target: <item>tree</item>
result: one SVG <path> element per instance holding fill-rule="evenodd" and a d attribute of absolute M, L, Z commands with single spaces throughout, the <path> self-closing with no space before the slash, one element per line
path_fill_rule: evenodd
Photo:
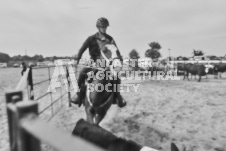
<path fill-rule="evenodd" d="M 129 54 L 130 59 L 139 59 L 140 57 L 138 53 L 134 48 Z"/>
<path fill-rule="evenodd" d="M 22 60 L 32 60 L 30 56 L 26 55 L 24 55 L 23 57 L 22 55 Z"/>
<path fill-rule="evenodd" d="M 8 54 L 2 53 L 0 51 L 0 62 L 2 62 L 6 63 L 10 60 L 10 56 Z"/>
<path fill-rule="evenodd" d="M 19 61 L 23 60 L 21 55 L 17 55 L 10 58 L 12 59 L 10 60 L 15 61 Z"/>
<path fill-rule="evenodd" d="M 159 49 L 161 49 L 161 45 L 157 42 L 152 42 L 148 44 L 151 48 L 152 49 L 148 49 L 145 53 L 145 57 L 148 57 L 154 59 L 159 59 L 157 58 L 161 57 L 161 52 L 160 54 Z"/>
<path fill-rule="evenodd" d="M 157 49 L 157 50 L 161 49 L 161 45 L 157 42 L 152 42 L 148 44 L 152 49 Z"/>
<path fill-rule="evenodd" d="M 134 48 L 132 51 L 131 49 L 131 52 L 129 54 L 130 59 L 132 59 L 136 62 L 133 63 L 135 63 L 134 68 L 134 70 L 138 70 L 139 69 L 138 64 L 138 60 L 140 57 L 138 53 Z"/>
<path fill-rule="evenodd" d="M 39 57 L 37 59 L 38 62 L 43 62 L 44 60 L 43 56 L 41 55 L 39 55 Z"/>
<path fill-rule="evenodd" d="M 160 57 L 161 57 L 161 55 L 159 51 L 160 50 L 152 49 L 148 49 L 145 53 L 145 57 L 150 57 L 148 58 L 156 59 Z"/>
<path fill-rule="evenodd" d="M 42 55 L 38 55 L 36 54 L 32 57 L 30 58 L 33 60 L 35 60 L 40 62 L 44 61 L 44 57 Z"/>
<path fill-rule="evenodd" d="M 183 60 L 189 60 L 189 58 L 185 57 L 183 57 Z"/>
<path fill-rule="evenodd" d="M 220 58 L 214 55 L 210 55 L 212 56 L 208 56 L 210 60 L 220 60 Z"/>

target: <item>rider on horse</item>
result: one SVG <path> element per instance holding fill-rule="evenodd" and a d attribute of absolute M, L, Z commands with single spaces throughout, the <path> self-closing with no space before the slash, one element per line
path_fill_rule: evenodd
<path fill-rule="evenodd" d="M 112 44 L 116 46 L 117 47 L 114 40 L 110 35 L 106 34 L 106 30 L 109 25 L 109 23 L 107 19 L 102 17 L 97 20 L 96 26 L 98 30 L 98 31 L 96 34 L 89 36 L 83 44 L 78 53 L 77 58 L 77 64 L 79 64 L 79 60 L 80 60 L 82 55 L 87 48 L 89 48 L 89 53 L 91 57 L 91 59 L 95 62 L 99 59 L 101 58 L 101 50 L 104 49 L 107 44 Z M 90 70 L 90 68 L 83 68 L 80 72 L 78 79 L 78 86 L 80 89 L 81 91 L 81 88 L 87 77 L 87 74 Z M 122 97 L 118 89 L 116 93 L 115 91 L 116 96 L 116 100 L 115 98 L 113 102 L 115 104 L 117 103 L 119 107 L 124 107 L 126 104 L 125 100 Z M 77 104 L 78 104 L 79 108 L 81 106 L 83 97 L 84 94 L 79 91 L 78 93 L 77 91 L 77 97 L 71 102 Z M 121 62 L 122 60 L 122 58 L 120 53 L 117 49 L 116 53 Z M 117 77 L 116 84 L 120 84 L 121 82 L 122 81 L 118 78 Z"/>

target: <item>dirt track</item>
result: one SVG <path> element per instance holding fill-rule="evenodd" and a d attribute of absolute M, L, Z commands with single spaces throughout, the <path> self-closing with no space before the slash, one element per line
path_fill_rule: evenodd
<path fill-rule="evenodd" d="M 213 150 L 220 151 L 226 150 L 226 108 L 226 79 L 218 79 L 214 80 L 210 75 L 209 79 L 204 79 L 199 83 L 193 80 L 189 81 L 143 81 L 137 92 L 122 93 L 128 104 L 126 108 L 120 109 L 115 106 L 111 108 L 106 119 L 102 122 L 102 126 L 118 136 L 133 140 L 143 145 L 149 146 L 161 150 L 170 150 L 170 143 L 175 142 L 181 151 L 186 147 L 186 150 L 203 151 Z M 67 128 L 65 129 L 71 132 L 76 122 L 80 117 L 85 117 L 83 108 L 79 108 L 75 107 L 65 109 L 54 122 L 60 127 Z M 136 81 L 124 81 L 124 83 L 132 83 Z M 62 119 L 67 119 L 67 122 L 59 121 Z"/>

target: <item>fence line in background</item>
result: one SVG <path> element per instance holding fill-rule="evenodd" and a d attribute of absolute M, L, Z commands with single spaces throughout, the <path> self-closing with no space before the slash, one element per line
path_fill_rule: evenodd
<path fill-rule="evenodd" d="M 202 63 L 206 64 L 207 62 L 207 64 L 212 63 L 226 63 L 226 60 L 190 60 L 182 61 L 184 60 L 180 60 L 178 61 L 167 61 L 170 63 Z"/>
<path fill-rule="evenodd" d="M 47 121 L 51 120 L 56 114 L 62 108 L 65 103 L 63 103 L 63 96 L 68 95 L 68 103 L 70 108 L 71 106 L 71 100 L 72 96 L 70 91 L 68 91 L 64 93 L 62 93 L 62 87 L 60 87 L 60 97 L 56 98 L 58 99 L 53 100 L 53 95 L 51 90 L 50 91 L 45 93 L 42 95 L 35 98 L 33 93 L 32 93 L 33 95 L 32 100 L 36 100 L 37 101 L 47 96 L 48 95 L 50 95 L 50 99 L 51 101 L 50 105 L 49 105 L 39 112 L 39 114 L 41 114 L 43 113 L 50 108 L 51 108 L 51 116 Z M 43 83 L 48 82 L 50 86 L 51 84 L 51 79 L 52 79 L 50 74 L 50 68 L 56 68 L 59 66 L 48 66 L 46 67 L 34 68 L 33 70 L 44 69 L 46 68 L 48 71 L 48 79 L 34 83 L 33 84 L 33 80 L 31 77 L 31 82 L 30 80 L 29 85 L 32 89 L 33 91 L 33 87 Z M 69 75 L 68 66 L 63 65 L 64 69 L 66 72 L 66 79 L 68 83 L 68 90 L 70 90 L 71 82 L 69 79 Z M 60 100 L 61 102 L 61 108 L 57 110 L 55 114 L 53 110 L 53 105 Z M 32 77 L 32 67 L 30 70 L 31 76 Z M 55 78 L 59 78 L 57 77 L 52 77 Z M 49 88 L 51 89 L 51 87 Z"/>

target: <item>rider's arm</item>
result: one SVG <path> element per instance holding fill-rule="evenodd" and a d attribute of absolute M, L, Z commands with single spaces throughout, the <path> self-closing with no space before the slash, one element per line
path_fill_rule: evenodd
<path fill-rule="evenodd" d="M 121 61 L 123 61 L 122 57 L 116 44 L 114 40 L 113 38 L 111 43 L 114 44 L 117 48 L 117 49 L 116 53 L 118 57 L 120 60 Z"/>
<path fill-rule="evenodd" d="M 88 47 L 90 42 L 90 37 L 88 37 L 85 41 L 82 46 L 79 50 L 77 57 L 77 61 L 78 59 L 77 63 L 78 65 L 81 58 L 82 55 Z"/>

